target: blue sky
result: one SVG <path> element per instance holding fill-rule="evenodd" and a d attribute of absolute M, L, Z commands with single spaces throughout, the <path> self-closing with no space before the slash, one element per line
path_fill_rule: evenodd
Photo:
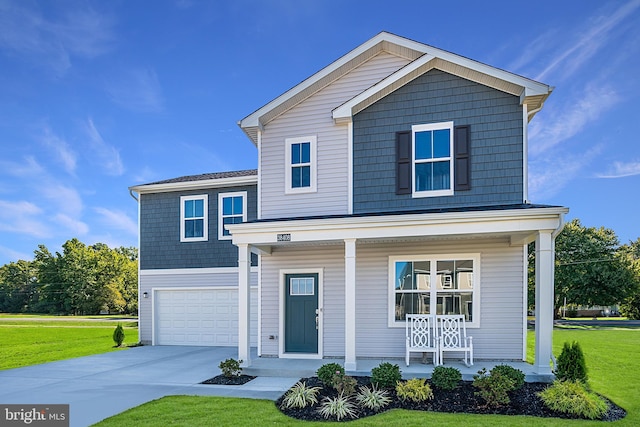
<path fill-rule="evenodd" d="M 533 202 L 569 206 L 569 218 L 578 217 L 587 225 L 613 228 L 623 243 L 640 237 L 638 222 L 640 177 L 639 103 L 640 87 L 640 1 L 460 1 L 238 0 L 220 1 L 173 0 L 58 1 L 0 0 L 0 265 L 19 259 L 31 259 L 39 243 L 54 251 L 73 236 L 88 244 L 102 242 L 114 247 L 137 245 L 137 205 L 128 192 L 128 186 L 184 175 L 253 168 L 257 166 L 257 152 L 236 122 L 384 29 L 388 31 L 532 78 L 557 87 L 530 125 L 530 198 Z"/>

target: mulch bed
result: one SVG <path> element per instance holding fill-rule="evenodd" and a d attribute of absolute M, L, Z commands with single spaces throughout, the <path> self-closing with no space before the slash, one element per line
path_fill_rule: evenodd
<path fill-rule="evenodd" d="M 383 411 L 395 408 L 414 410 L 455 413 L 515 415 L 525 415 L 541 417 L 552 417 L 568 419 L 577 418 L 570 415 L 549 410 L 543 403 L 537 394 L 550 384 L 544 383 L 527 383 L 519 390 L 509 393 L 511 404 L 498 407 L 488 407 L 482 398 L 474 394 L 477 389 L 473 387 L 471 381 L 462 381 L 457 389 L 450 391 L 443 391 L 432 386 L 434 398 L 426 402 L 416 403 L 409 401 L 404 402 L 397 398 L 394 388 L 388 390 L 392 401 Z M 300 379 L 309 387 L 318 386 L 322 388 L 318 396 L 318 404 L 301 409 L 283 409 L 281 405 L 284 395 L 277 400 L 276 404 L 280 411 L 286 415 L 301 420 L 326 420 L 323 416 L 319 414 L 318 409 L 324 397 L 337 397 L 336 389 L 324 387 L 321 381 L 316 377 Z M 602 421 L 616 421 L 626 416 L 626 411 L 608 400 L 610 410 L 603 416 Z M 358 383 L 358 387 L 370 385 L 370 377 L 354 377 Z M 358 418 L 376 415 L 373 411 L 366 409 L 359 409 Z M 341 421 L 350 421 L 350 417 Z"/>
<path fill-rule="evenodd" d="M 242 375 L 235 377 L 226 377 L 223 375 L 218 375 L 218 376 L 211 378 L 200 383 L 201 384 L 229 385 L 243 385 L 257 377 L 254 376 L 246 375 Z"/>

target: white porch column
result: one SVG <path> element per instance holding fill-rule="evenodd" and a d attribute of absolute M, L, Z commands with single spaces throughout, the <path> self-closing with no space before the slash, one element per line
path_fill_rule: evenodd
<path fill-rule="evenodd" d="M 552 343 L 554 312 L 554 254 L 553 247 L 554 243 L 551 231 L 540 231 L 536 237 L 535 246 L 536 255 L 535 276 L 535 358 L 534 365 L 536 373 L 541 374 L 551 374 L 550 362 L 552 355 Z"/>
<path fill-rule="evenodd" d="M 350 371 L 356 370 L 356 239 L 345 239 L 345 333 L 345 370 Z"/>
<path fill-rule="evenodd" d="M 242 366 L 247 367 L 251 365 L 250 350 L 250 338 L 251 334 L 250 327 L 250 275 L 251 253 L 249 244 L 238 244 L 238 290 L 239 300 L 238 305 L 239 319 L 238 342 L 238 359 L 243 361 Z"/>

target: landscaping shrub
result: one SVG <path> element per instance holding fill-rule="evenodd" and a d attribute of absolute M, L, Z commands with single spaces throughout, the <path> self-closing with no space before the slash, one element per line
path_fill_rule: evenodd
<path fill-rule="evenodd" d="M 431 380 L 431 383 L 436 387 L 443 390 L 454 390 L 459 384 L 462 379 L 462 374 L 457 368 L 451 367 L 438 366 L 434 368 Z"/>
<path fill-rule="evenodd" d="M 333 387 L 337 390 L 339 394 L 350 395 L 354 393 L 357 385 L 357 381 L 352 377 L 338 371 L 334 375 L 332 379 Z"/>
<path fill-rule="evenodd" d="M 320 387 L 307 387 L 305 382 L 298 381 L 285 395 L 282 404 L 284 408 L 304 408 L 318 402 L 317 397 L 318 394 L 321 389 Z"/>
<path fill-rule="evenodd" d="M 118 348 L 119 347 L 120 347 L 124 341 L 125 337 L 124 329 L 120 323 L 119 322 L 115 329 L 113 335 L 113 340 Z"/>
<path fill-rule="evenodd" d="M 328 397 L 324 399 L 319 409 L 318 410 L 320 414 L 326 418 L 335 417 L 338 421 L 345 417 L 356 418 L 357 416 L 356 407 L 347 396 L 340 395 L 334 398 Z"/>
<path fill-rule="evenodd" d="M 551 409 L 556 411 L 575 415 L 590 419 L 599 419 L 608 411 L 608 403 L 602 398 L 596 394 L 587 390 L 587 386 L 581 381 L 560 381 L 556 380 L 550 387 L 538 394 L 546 406 Z"/>
<path fill-rule="evenodd" d="M 491 369 L 490 374 L 492 375 L 497 372 L 498 372 L 504 376 L 511 378 L 514 382 L 514 389 L 516 390 L 520 389 L 524 385 L 525 379 L 525 374 L 520 370 L 508 365 L 498 365 Z"/>
<path fill-rule="evenodd" d="M 586 383 L 588 378 L 585 358 L 581 348 L 578 342 L 575 341 L 570 344 L 567 342 L 564 343 L 561 353 L 557 360 L 557 365 L 555 373 L 558 380 L 563 381 L 581 381 Z"/>
<path fill-rule="evenodd" d="M 333 378 L 336 373 L 340 373 L 344 375 L 345 371 L 343 367 L 336 363 L 329 363 L 321 366 L 316 372 L 317 377 L 321 380 L 324 385 L 328 387 L 333 387 Z"/>
<path fill-rule="evenodd" d="M 474 393 L 484 399 L 488 406 L 494 407 L 510 403 L 508 392 L 515 390 L 515 386 L 514 380 L 498 372 L 494 372 L 489 375 L 484 367 L 477 375 L 474 375 L 473 386 L 479 389 L 479 391 Z"/>
<path fill-rule="evenodd" d="M 399 366 L 396 364 L 392 364 L 387 362 L 382 362 L 379 366 L 372 368 L 371 382 L 378 385 L 380 387 L 388 388 L 395 387 L 396 383 L 401 380 L 401 372 Z"/>
<path fill-rule="evenodd" d="M 237 360 L 230 358 L 223 361 L 218 365 L 221 370 L 223 375 L 228 378 L 235 378 L 240 376 L 242 369 L 240 366 L 243 360 Z"/>
<path fill-rule="evenodd" d="M 425 379 L 415 378 L 402 382 L 398 382 L 396 386 L 396 392 L 398 397 L 403 401 L 408 400 L 415 402 L 422 402 L 428 400 L 433 399 L 433 393 L 431 387 L 427 384 Z"/>
<path fill-rule="evenodd" d="M 388 405 L 392 401 L 387 390 L 378 390 L 374 384 L 371 389 L 367 387 L 360 387 L 359 392 L 356 397 L 357 402 L 364 407 L 372 410 L 377 412 L 384 407 Z"/>

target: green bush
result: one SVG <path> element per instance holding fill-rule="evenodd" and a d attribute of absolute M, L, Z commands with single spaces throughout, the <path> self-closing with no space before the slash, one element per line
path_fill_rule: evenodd
<path fill-rule="evenodd" d="M 509 404 L 510 400 L 508 393 L 516 388 L 514 380 L 498 372 L 487 375 L 487 371 L 484 367 L 477 375 L 474 375 L 473 386 L 479 389 L 479 391 L 474 393 L 484 399 L 488 406 L 494 407 Z"/>
<path fill-rule="evenodd" d="M 433 373 L 431 379 L 431 383 L 437 388 L 444 390 L 454 390 L 462 379 L 462 374 L 457 368 L 451 367 L 438 366 L 434 368 Z"/>
<path fill-rule="evenodd" d="M 318 410 L 320 414 L 326 418 L 334 417 L 339 421 L 343 418 L 349 417 L 353 419 L 357 417 L 356 407 L 347 396 L 340 395 L 334 398 L 326 397 Z"/>
<path fill-rule="evenodd" d="M 120 323 L 119 322 L 115 329 L 113 335 L 113 340 L 118 348 L 119 347 L 120 347 L 124 341 L 125 337 L 124 329 Z"/>
<path fill-rule="evenodd" d="M 350 395 L 354 393 L 357 385 L 357 381 L 352 377 L 336 371 L 332 379 L 333 387 L 337 390 L 339 394 Z"/>
<path fill-rule="evenodd" d="M 581 348 L 578 342 L 575 341 L 570 344 L 567 342 L 564 343 L 561 353 L 557 360 L 557 365 L 555 373 L 558 380 L 563 381 L 581 381 L 586 383 L 588 378 L 585 358 Z"/>
<path fill-rule="evenodd" d="M 371 381 L 372 383 L 384 388 L 388 388 L 395 387 L 396 383 L 401 380 L 401 372 L 399 366 L 396 364 L 392 364 L 387 362 L 383 362 L 378 366 L 372 369 Z"/>
<path fill-rule="evenodd" d="M 372 410 L 377 412 L 378 411 L 389 404 L 392 401 L 387 390 L 379 390 L 373 385 L 371 389 L 367 387 L 360 387 L 359 392 L 356 397 L 357 402 L 364 407 Z"/>
<path fill-rule="evenodd" d="M 234 378 L 240 376 L 242 369 L 240 366 L 243 360 L 237 360 L 230 358 L 223 361 L 218 365 L 221 370 L 223 375 L 228 378 Z"/>
<path fill-rule="evenodd" d="M 328 387 L 333 387 L 333 378 L 336 373 L 340 373 L 344 375 L 345 371 L 343 367 L 336 363 L 329 363 L 321 366 L 316 372 L 317 377 L 321 380 L 324 385 Z"/>
<path fill-rule="evenodd" d="M 514 382 L 514 389 L 516 390 L 520 389 L 524 385 L 525 379 L 525 374 L 520 370 L 515 368 L 508 365 L 498 365 L 491 369 L 490 374 L 492 375 L 497 372 L 498 372 L 504 376 L 511 378 Z"/>
<path fill-rule="evenodd" d="M 398 382 L 396 386 L 396 392 L 398 397 L 403 401 L 408 400 L 415 402 L 422 402 L 428 400 L 433 399 L 433 393 L 431 387 L 427 384 L 425 379 L 414 378 L 403 382 Z"/>
<path fill-rule="evenodd" d="M 282 406 L 285 408 L 304 408 L 318 402 L 317 396 L 321 388 L 319 387 L 307 387 L 305 382 L 301 382 L 299 381 L 286 393 L 283 399 Z"/>
<path fill-rule="evenodd" d="M 560 412 L 579 416 L 584 418 L 593 419 L 599 419 L 608 411 L 608 405 L 605 400 L 596 394 L 587 390 L 586 385 L 580 381 L 555 381 L 552 386 L 539 393 L 539 395 L 546 406 L 551 409 Z"/>

